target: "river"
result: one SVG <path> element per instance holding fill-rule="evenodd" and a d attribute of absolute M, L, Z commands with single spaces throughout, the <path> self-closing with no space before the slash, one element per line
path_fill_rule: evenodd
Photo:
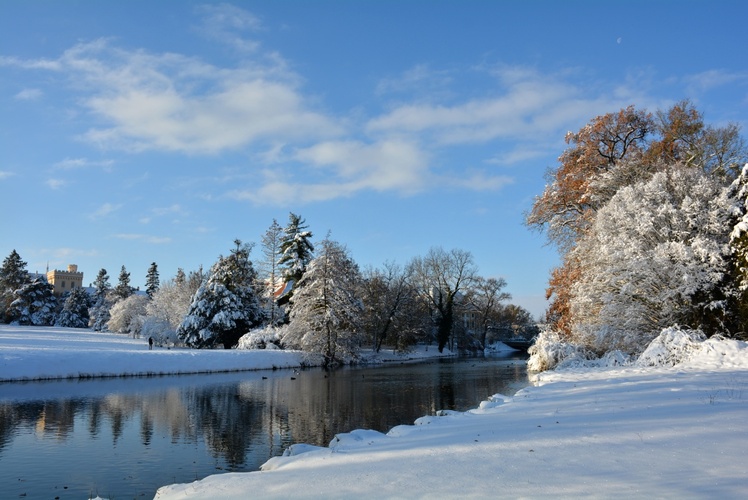
<path fill-rule="evenodd" d="M 3 498 L 152 498 L 158 486 L 178 482 L 190 482 L 220 472 L 257 470 L 260 465 L 292 444 L 305 443 L 326 446 L 335 434 L 356 429 L 372 429 L 384 432 L 397 425 L 410 424 L 417 418 L 444 409 L 467 410 L 494 393 L 510 395 L 528 384 L 525 355 L 517 353 L 479 358 L 444 359 L 428 362 L 339 369 L 330 372 L 319 369 L 263 371 L 226 374 L 141 378 L 13 383 L 0 384 L 0 480 Z"/>

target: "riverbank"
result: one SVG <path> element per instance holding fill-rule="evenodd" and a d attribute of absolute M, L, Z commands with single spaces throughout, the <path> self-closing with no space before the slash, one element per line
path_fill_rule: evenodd
<path fill-rule="evenodd" d="M 0 325 L 0 382 L 107 377 L 150 376 L 292 368 L 321 365 L 321 359 L 316 356 L 298 351 L 266 350 L 207 350 L 154 348 L 149 350 L 147 339 L 133 339 L 126 335 L 96 332 L 86 329 Z M 390 362 L 420 360 L 452 355 L 448 352 L 440 353 L 433 347 L 418 346 L 411 353 L 397 354 L 390 351 L 366 355 L 368 362 Z"/>
<path fill-rule="evenodd" d="M 414 425 L 397 426 L 386 434 L 363 430 L 337 435 L 328 448 L 295 445 L 282 457 L 270 459 L 259 472 L 215 475 L 193 483 L 165 486 L 157 492 L 156 499 L 246 498 L 249 491 L 256 498 L 407 498 L 441 497 L 574 498 L 582 497 L 741 498 L 748 489 L 748 473 L 743 460 L 748 441 L 744 418 L 748 413 L 748 346 L 745 342 L 708 340 L 689 359 L 673 367 L 640 367 L 594 368 L 542 373 L 536 384 L 510 397 L 495 395 L 473 410 L 419 418 Z"/>

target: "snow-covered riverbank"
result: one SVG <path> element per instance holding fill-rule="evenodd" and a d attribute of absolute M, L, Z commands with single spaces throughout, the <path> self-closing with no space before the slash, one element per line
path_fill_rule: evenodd
<path fill-rule="evenodd" d="M 748 440 L 745 422 L 748 415 L 748 346 L 742 342 L 709 340 L 691 359 L 674 367 L 625 367 L 542 373 L 537 384 L 509 397 L 497 395 L 469 412 L 422 417 L 415 424 L 395 427 L 387 435 L 362 429 L 338 435 L 326 449 L 296 444 L 285 456 L 268 460 L 261 472 L 215 475 L 194 483 L 162 487 L 156 499 L 275 498 L 467 498 L 576 498 L 581 497 L 742 498 L 748 490 L 748 470 L 743 463 Z"/>
<path fill-rule="evenodd" d="M 307 365 L 320 364 L 321 360 L 299 351 L 264 350 L 206 350 L 153 348 L 149 351 L 147 339 L 133 339 L 125 335 L 96 332 L 86 329 L 0 325 L 0 382 L 47 379 L 177 374 L 291 368 Z M 403 361 L 425 359 L 449 354 L 439 354 L 436 348 L 418 347 L 413 352 L 403 355 L 384 351 L 367 357 L 372 362 Z"/>

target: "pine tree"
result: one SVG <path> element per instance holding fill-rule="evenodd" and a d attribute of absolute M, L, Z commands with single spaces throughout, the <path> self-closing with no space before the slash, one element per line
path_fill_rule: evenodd
<path fill-rule="evenodd" d="M 14 300 L 10 305 L 8 313 L 12 322 L 22 325 L 45 326 L 50 326 L 54 324 L 57 301 L 53 293 L 53 286 L 48 283 L 46 279 L 38 278 L 22 286 L 22 287 L 14 292 Z"/>
<path fill-rule="evenodd" d="M 57 319 L 55 325 L 57 326 L 73 328 L 88 328 L 89 319 L 90 295 L 82 288 L 73 288 L 65 299 L 62 310 Z"/>
<path fill-rule="evenodd" d="M 152 299 L 154 294 L 158 289 L 160 285 L 158 269 L 157 270 L 157 265 L 154 261 L 150 266 L 147 273 L 146 280 L 146 292 L 149 298 Z"/>
<path fill-rule="evenodd" d="M 26 268 L 27 264 L 14 249 L 9 256 L 4 259 L 0 272 L 0 320 L 7 323 L 9 319 L 7 315 L 11 302 L 15 299 L 14 292 L 19 289 L 24 285 L 30 282 L 30 277 Z"/>
<path fill-rule="evenodd" d="M 342 358 L 355 356 L 357 349 L 356 337 L 359 332 L 359 323 L 364 308 L 357 294 L 357 289 L 360 277 L 359 269 L 344 247 L 336 242 L 327 239 L 322 242 L 322 253 L 311 261 L 307 270 L 293 299 L 293 307 L 290 314 L 290 323 L 283 338 L 284 343 L 308 351 L 323 354 L 327 365 L 339 364 Z"/>
<path fill-rule="evenodd" d="M 281 248 L 283 229 L 274 218 L 271 225 L 261 239 L 263 259 L 259 263 L 258 270 L 260 278 L 262 300 L 267 313 L 269 324 L 274 325 L 282 320 L 283 312 L 279 309 L 276 299 L 276 293 L 284 284 L 280 268 L 279 261 L 282 255 Z"/>
<path fill-rule="evenodd" d="M 306 267 L 313 257 L 314 248 L 310 240 L 313 236 L 311 232 L 306 230 L 305 220 L 298 215 L 290 213 L 288 224 L 284 230 L 280 248 L 281 256 L 278 263 L 283 271 L 283 276 L 286 281 L 292 280 L 297 283 L 301 278 L 306 269 Z"/>
<path fill-rule="evenodd" d="M 207 282 L 198 289 L 194 296 L 187 315 L 177 330 L 177 335 L 186 345 L 196 348 L 209 348 L 222 345 L 226 348 L 232 348 L 237 344 L 239 339 L 251 329 L 260 325 L 264 317 L 255 289 L 257 276 L 252 263 L 249 259 L 250 247 L 242 244 L 240 240 L 235 240 L 236 246 L 228 257 L 221 256 L 211 269 Z"/>
<path fill-rule="evenodd" d="M 124 264 L 121 269 L 117 286 L 114 288 L 114 292 L 115 300 L 121 300 L 127 298 L 134 293 L 135 289 L 130 286 L 130 273 L 127 272 Z"/>
<path fill-rule="evenodd" d="M 94 289 L 93 304 L 89 311 L 89 326 L 95 331 L 106 331 L 106 325 L 110 318 L 109 312 L 112 304 L 109 296 L 111 293 L 111 287 L 106 269 L 102 268 L 98 273 L 97 277 L 93 284 Z"/>

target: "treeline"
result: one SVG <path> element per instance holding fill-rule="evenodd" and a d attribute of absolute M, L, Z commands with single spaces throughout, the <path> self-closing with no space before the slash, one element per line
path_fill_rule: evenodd
<path fill-rule="evenodd" d="M 159 345 L 183 345 L 195 348 L 243 348 L 264 349 L 293 348 L 321 354 L 331 364 L 355 360 L 361 348 L 406 350 L 417 342 L 434 343 L 440 351 L 446 348 L 465 351 L 481 350 L 498 338 L 532 337 L 539 332 L 529 312 L 509 303 L 505 279 L 480 277 L 472 255 L 465 250 L 433 248 L 424 256 L 414 258 L 404 266 L 389 261 L 379 268 L 360 269 L 345 246 L 329 237 L 315 244 L 303 218 L 292 212 L 284 228 L 275 219 L 261 239 L 258 259 L 252 260 L 253 245 L 236 240 L 226 256 L 221 255 L 208 271 L 200 269 L 186 273 L 180 268 L 174 277 L 162 282 L 155 262 L 148 268 L 145 293 L 138 293 L 130 285 L 130 275 L 123 265 L 116 286 L 112 286 L 106 269 L 100 269 L 90 291 L 74 289 L 58 300 L 44 277 L 32 277 L 15 249 L 4 261 L 0 273 L 2 320 L 19 324 L 67 326 L 150 337 Z"/>
<path fill-rule="evenodd" d="M 551 304 L 546 316 L 551 328 L 542 334 L 534 355 L 534 367 L 550 368 L 567 357 L 595 358 L 614 351 L 629 355 L 639 354 L 664 328 L 677 325 L 712 335 L 744 337 L 748 327 L 748 226 L 748 169 L 742 168 L 748 156 L 738 125 L 711 127 L 689 101 L 681 101 L 665 111 L 650 112 L 630 107 L 592 119 L 585 127 L 566 136 L 567 149 L 560 155 L 558 167 L 548 172 L 548 182 L 543 193 L 536 200 L 526 219 L 528 226 L 544 231 L 561 252 L 562 264 L 552 272 L 547 293 Z"/>

